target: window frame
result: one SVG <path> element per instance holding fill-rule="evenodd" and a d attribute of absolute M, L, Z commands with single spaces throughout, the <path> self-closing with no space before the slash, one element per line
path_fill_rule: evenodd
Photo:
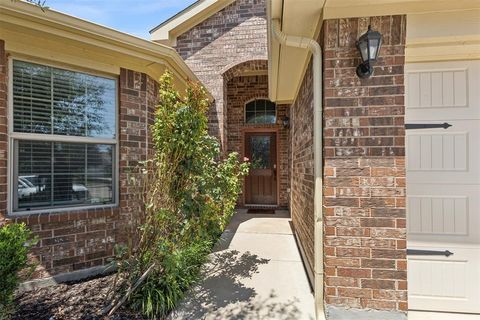
<path fill-rule="evenodd" d="M 270 126 L 279 124 L 278 123 L 278 104 L 265 97 L 258 97 L 249 100 L 244 103 L 243 113 L 243 121 L 244 125 L 251 126 L 261 126 L 270 125 Z M 270 102 L 274 104 L 275 108 L 275 122 L 273 123 L 248 123 L 247 120 L 247 106 L 249 103 L 260 100 L 261 100 Z"/>
<path fill-rule="evenodd" d="M 119 203 L 119 175 L 120 171 L 119 164 L 120 149 L 119 144 L 120 127 L 119 106 L 119 81 L 118 76 L 110 74 L 77 68 L 59 63 L 55 63 L 47 62 L 41 59 L 37 60 L 21 56 L 11 55 L 8 59 L 8 86 L 7 90 L 8 100 L 7 104 L 8 108 L 8 141 L 7 146 L 8 150 L 7 167 L 7 215 L 16 216 L 56 212 L 68 212 L 73 210 L 77 210 L 118 207 Z M 113 80 L 115 85 L 115 139 L 78 136 L 74 136 L 51 134 L 16 132 L 14 130 L 14 121 L 13 116 L 14 112 L 13 85 L 13 61 L 18 61 L 56 68 L 68 71 L 77 72 Z M 40 208 L 28 210 L 18 208 L 14 212 L 16 203 L 15 196 L 18 196 L 18 178 L 15 180 L 15 161 L 18 154 L 18 143 L 15 142 L 20 140 L 90 144 L 105 144 L 113 146 L 112 177 L 112 191 L 113 199 L 112 203 L 107 204 L 77 205 Z"/>

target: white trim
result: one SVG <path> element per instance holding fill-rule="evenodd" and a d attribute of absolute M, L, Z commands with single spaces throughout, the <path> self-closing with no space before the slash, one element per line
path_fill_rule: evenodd
<path fill-rule="evenodd" d="M 72 211 L 92 210 L 97 209 L 117 208 L 119 204 L 115 203 L 110 204 L 90 205 L 74 206 L 76 205 L 60 207 L 53 207 L 38 209 L 9 212 L 6 217 L 14 217 L 14 218 L 32 215 L 33 214 L 58 213 L 68 213 Z"/>
<path fill-rule="evenodd" d="M 68 212 L 75 210 L 118 207 L 120 199 L 119 194 L 120 184 L 119 186 L 120 140 L 120 123 L 119 110 L 120 112 L 119 100 L 120 90 L 118 77 L 112 76 L 107 76 L 103 73 L 88 72 L 70 67 L 66 68 L 52 63 L 45 64 L 34 59 L 24 59 L 23 56 L 19 58 L 15 55 L 8 56 L 8 71 L 7 94 L 8 98 L 7 107 L 8 138 L 7 181 L 7 216 L 13 217 L 50 212 Z M 115 84 L 115 139 L 71 136 L 14 132 L 13 109 L 13 62 L 14 60 L 46 66 L 59 69 L 81 73 L 113 80 Z M 99 204 L 57 207 L 42 208 L 30 210 L 22 210 L 14 211 L 14 200 L 16 183 L 14 183 L 15 168 L 13 164 L 15 159 L 15 141 L 26 140 L 56 142 L 64 142 L 90 144 L 104 144 L 113 146 L 113 156 L 115 157 L 112 162 L 112 193 L 113 199 L 112 203 L 106 204 Z"/>
<path fill-rule="evenodd" d="M 9 56 L 7 62 L 8 68 L 7 91 L 7 122 L 8 126 L 7 133 L 7 141 L 8 139 L 7 147 L 8 147 L 7 151 L 8 155 L 7 164 L 7 215 L 13 212 L 13 190 L 14 192 L 13 179 L 14 172 L 13 167 L 13 162 L 14 156 L 12 151 L 13 149 L 13 139 L 11 138 L 11 134 L 13 126 L 13 57 Z"/>
<path fill-rule="evenodd" d="M 76 136 L 61 135 L 47 134 L 25 133 L 21 132 L 12 132 L 10 135 L 11 138 L 15 140 L 29 140 L 36 141 L 59 142 L 79 143 L 90 144 L 104 144 L 117 145 L 117 139 L 99 138 Z"/>
<path fill-rule="evenodd" d="M 236 0 L 200 0 L 149 31 L 151 40 L 157 42 L 171 46 L 176 46 L 177 36 L 187 31 L 191 28 L 197 25 L 234 2 Z"/>

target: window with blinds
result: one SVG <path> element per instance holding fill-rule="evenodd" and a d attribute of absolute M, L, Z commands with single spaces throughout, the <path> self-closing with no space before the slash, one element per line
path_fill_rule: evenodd
<path fill-rule="evenodd" d="M 117 94 L 116 81 L 112 79 L 15 60 L 13 64 L 13 131 L 11 135 L 13 142 L 14 170 L 13 211 L 21 211 L 65 207 L 111 204 L 115 202 L 115 155 L 117 130 L 116 125 L 116 98 Z"/>

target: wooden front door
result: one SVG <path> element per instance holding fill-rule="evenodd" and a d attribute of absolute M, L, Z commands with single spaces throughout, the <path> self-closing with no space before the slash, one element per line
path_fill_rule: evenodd
<path fill-rule="evenodd" d="M 245 199 L 246 205 L 277 205 L 277 161 L 276 132 L 255 132 L 255 133 L 245 133 L 245 156 L 249 159 L 251 164 L 249 174 L 246 178 L 245 191 L 246 196 Z"/>

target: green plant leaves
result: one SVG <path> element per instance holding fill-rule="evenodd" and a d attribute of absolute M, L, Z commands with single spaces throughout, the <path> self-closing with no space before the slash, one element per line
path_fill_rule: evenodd
<path fill-rule="evenodd" d="M 31 247 L 37 243 L 37 239 L 33 237 L 31 231 L 28 230 L 25 224 L 8 224 L 0 227 L 0 315 L 0 320 L 8 319 L 13 309 L 13 304 L 14 292 L 21 280 L 19 274 L 21 271 L 34 266 L 28 262 L 27 255 Z"/>
<path fill-rule="evenodd" d="M 141 286 L 131 296 L 129 302 L 132 309 L 141 311 L 145 315 L 151 318 L 160 318 L 165 316 L 176 306 L 190 286 L 198 280 L 200 269 L 212 247 L 228 223 L 234 212 L 238 195 L 241 190 L 241 179 L 248 171 L 248 165 L 239 163 L 238 154 L 233 153 L 221 161 L 219 142 L 208 134 L 208 122 L 207 113 L 210 105 L 204 88 L 195 83 L 189 84 L 184 97 L 173 88 L 171 73 L 166 73 L 160 80 L 159 103 L 156 110 L 154 122 L 151 128 L 151 134 L 155 149 L 152 159 L 141 163 L 140 174 L 134 177 L 130 183 L 134 186 L 141 186 L 140 194 L 143 202 L 139 205 L 144 211 L 139 213 L 138 220 L 142 222 L 130 237 L 139 241 L 132 242 L 133 249 L 123 251 L 118 258 L 119 272 L 127 283 L 119 287 L 124 290 L 136 282 L 145 271 L 155 262 L 155 268 Z"/>

